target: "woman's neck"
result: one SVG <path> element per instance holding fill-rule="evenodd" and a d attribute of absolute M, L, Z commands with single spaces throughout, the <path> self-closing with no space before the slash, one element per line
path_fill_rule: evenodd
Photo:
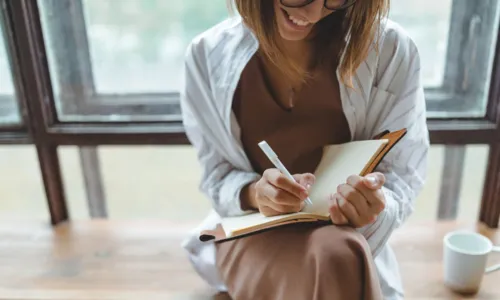
<path fill-rule="evenodd" d="M 291 58 L 294 62 L 305 69 L 307 69 L 309 65 L 310 59 L 311 48 L 311 44 L 306 41 L 294 41 L 282 40 L 283 50 L 287 56 Z"/>

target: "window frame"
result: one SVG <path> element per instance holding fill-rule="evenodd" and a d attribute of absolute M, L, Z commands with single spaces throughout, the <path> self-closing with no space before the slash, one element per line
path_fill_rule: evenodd
<path fill-rule="evenodd" d="M 79 82 L 79 86 L 85 87 L 85 91 L 70 91 L 71 97 L 66 96 L 64 103 L 68 105 L 64 109 L 71 113 L 119 114 L 132 115 L 140 111 L 156 112 L 155 117 L 171 111 L 180 111 L 179 102 L 179 93 L 157 94 L 98 94 L 93 83 L 92 67 L 89 50 L 82 0 L 47 0 L 70 14 L 62 18 L 53 19 L 48 28 L 56 31 L 58 36 L 63 36 L 70 50 L 54 48 L 58 60 L 57 65 L 62 69 L 69 68 L 67 62 L 75 62 L 78 70 L 83 70 L 71 82 Z M 456 106 L 464 109 L 476 103 L 466 92 L 457 93 L 459 82 L 463 79 L 455 75 L 463 73 L 468 66 L 460 63 L 465 54 L 463 50 L 458 53 L 452 49 L 467 49 L 463 46 L 467 41 L 467 35 L 459 33 L 473 20 L 475 14 L 481 14 L 486 11 L 494 15 L 494 10 L 488 9 L 488 5 L 495 4 L 494 0 L 481 1 L 481 5 L 475 5 L 467 0 L 454 0 L 452 10 L 450 24 L 461 24 L 461 26 L 450 26 L 444 87 L 426 89 L 426 99 L 428 110 L 438 110 L 442 106 Z M 96 136 L 98 144 L 111 137 L 110 143 L 119 143 L 121 136 L 141 134 L 135 137 L 148 136 L 142 132 L 150 128 L 152 132 L 162 134 L 182 134 L 181 115 L 171 115 L 163 120 L 123 121 L 61 121 L 56 117 L 51 131 L 62 140 L 71 135 L 80 142 L 85 143 L 85 139 L 79 139 L 74 136 L 79 131 L 86 136 L 102 133 L 102 137 Z M 489 143 L 491 132 L 497 127 L 487 114 L 481 117 L 449 118 L 428 117 L 431 140 L 437 143 L 461 144 L 468 143 Z M 484 47 L 477 52 L 479 57 L 486 57 L 478 67 L 489 64 L 488 48 Z M 475 88 L 484 84 L 484 80 L 477 78 L 468 86 Z M 64 81 L 69 78 L 60 78 L 58 86 L 72 86 Z M 482 36 L 487 35 L 491 30 L 482 30 Z M 127 124 L 129 129 L 121 128 L 121 124 Z M 66 26 L 57 23 L 62 20 Z M 65 32 L 57 31 L 64 27 Z M 184 138 L 183 143 L 189 142 Z M 490 15 L 488 20 L 494 19 Z M 75 124 L 79 129 L 75 131 Z"/>
<path fill-rule="evenodd" d="M 0 12 L 6 19 L 7 41 L 11 53 L 12 69 L 18 101 L 23 112 L 24 128 L 19 132 L 15 130 L 0 131 L 0 142 L 8 143 L 30 143 L 36 146 L 52 223 L 56 224 L 69 219 L 68 211 L 66 205 L 57 149 L 61 145 L 132 145 L 147 144 L 168 145 L 189 144 L 180 120 L 154 122 L 80 123 L 66 123 L 58 121 L 55 104 L 37 1 L 33 0 L 0 0 Z M 493 196 L 499 193 L 500 172 L 496 171 L 496 162 L 500 161 L 500 43 L 497 41 L 490 83 L 486 115 L 481 118 L 466 118 L 428 119 L 431 143 L 448 145 L 487 144 L 495 151 L 490 151 L 489 164 L 482 202 L 481 220 L 491 227 L 497 227 L 500 216 L 500 201 Z M 500 36 L 500 29 L 496 34 Z"/>

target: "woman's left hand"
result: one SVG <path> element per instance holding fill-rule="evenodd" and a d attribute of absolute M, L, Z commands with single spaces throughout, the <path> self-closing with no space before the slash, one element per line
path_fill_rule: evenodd
<path fill-rule="evenodd" d="M 385 182 L 385 176 L 381 173 L 373 173 L 362 177 L 355 175 L 350 176 L 345 184 L 338 185 L 337 192 L 329 198 L 330 215 L 333 223 L 337 225 L 351 225 L 357 228 L 363 227 L 374 222 L 379 214 L 385 209 L 385 198 L 381 189 Z"/>

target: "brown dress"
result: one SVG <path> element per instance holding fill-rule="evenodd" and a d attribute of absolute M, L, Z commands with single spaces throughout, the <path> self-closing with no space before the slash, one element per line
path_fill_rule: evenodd
<path fill-rule="evenodd" d="M 377 273 L 369 248 L 364 237 L 351 228 L 331 225 L 296 224 L 236 240 L 216 244 L 218 270 L 233 299 L 267 299 L 272 300 L 287 299 L 382 299 Z M 350 141 L 350 131 L 342 109 L 338 82 L 334 72 L 324 72 L 311 81 L 294 96 L 294 109 L 287 109 L 274 98 L 267 83 L 261 57 L 257 53 L 250 61 L 244 70 L 234 97 L 233 110 L 241 128 L 241 137 L 244 148 L 256 172 L 262 173 L 273 166 L 257 145 L 259 141 L 266 140 L 276 152 L 292 174 L 313 172 L 320 160 L 323 146 Z"/>

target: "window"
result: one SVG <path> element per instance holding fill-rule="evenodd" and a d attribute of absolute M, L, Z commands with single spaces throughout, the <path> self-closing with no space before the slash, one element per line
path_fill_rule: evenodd
<path fill-rule="evenodd" d="M 3 15 L 0 12 L 0 127 L 5 127 L 19 124 L 21 120 L 20 114 L 15 95 L 15 90 L 12 78 L 7 46 L 6 39 L 6 32 Z"/>
<path fill-rule="evenodd" d="M 204 197 L 194 188 L 199 179 L 194 150 L 189 145 L 180 121 L 179 95 L 185 48 L 193 37 L 227 17 L 226 0 L 181 0 L 0 0 L 0 144 L 11 144 L 3 162 L 11 182 L 24 184 L 27 201 L 18 203 L 15 196 L 3 205 L 4 215 L 44 217 L 33 210 L 25 210 L 16 204 L 30 205 L 31 201 L 44 202 L 39 179 L 25 182 L 9 171 L 9 165 L 27 157 L 16 155 L 29 148 L 37 156 L 48 210 L 53 224 L 68 220 L 70 214 L 77 218 L 106 217 L 105 196 L 109 196 L 110 217 L 127 218 L 139 209 L 153 208 L 162 196 L 181 201 L 177 207 L 181 209 Z M 433 147 L 430 154 L 429 184 L 422 195 L 423 216 L 432 214 L 447 219 L 479 209 L 481 221 L 492 227 L 498 226 L 500 207 L 498 203 L 500 171 L 500 47 L 497 43 L 500 2 L 491 0 L 424 0 L 416 1 L 392 0 L 391 18 L 400 24 L 415 41 L 421 54 L 423 79 L 429 115 L 430 136 Z M 136 176 L 126 176 L 127 169 L 148 175 L 156 167 L 161 180 L 145 180 L 140 187 L 134 187 Z M 138 193 L 153 196 L 144 205 L 120 206 L 124 194 L 134 201 Z M 204 214 L 210 203 L 204 202 L 191 217 L 198 220 Z M 155 212 L 156 217 L 183 217 L 164 210 Z M 481 192 L 482 199 L 480 208 L 474 201 Z M 439 199 L 439 206 L 429 206 L 430 200 Z M 193 187 L 189 195 L 182 192 L 189 187 Z M 129 189 L 119 189 L 125 184 L 132 185 Z M 161 148 L 157 145 L 176 147 Z"/>
<path fill-rule="evenodd" d="M 186 46 L 194 36 L 227 17 L 226 0 L 205 2 L 195 1 L 131 0 L 121 1 L 119 6 L 112 0 L 39 0 L 54 89 L 58 105 L 59 118 L 64 121 L 179 121 L 179 111 L 178 101 L 183 59 Z M 490 77 L 497 31 L 499 2 L 491 0 L 478 1 L 452 0 L 435 1 L 431 0 L 413 1 L 393 0 L 390 17 L 402 25 L 416 42 L 422 57 L 422 76 L 426 89 L 429 116 L 434 118 L 467 117 L 484 117 L 487 102 Z"/>

